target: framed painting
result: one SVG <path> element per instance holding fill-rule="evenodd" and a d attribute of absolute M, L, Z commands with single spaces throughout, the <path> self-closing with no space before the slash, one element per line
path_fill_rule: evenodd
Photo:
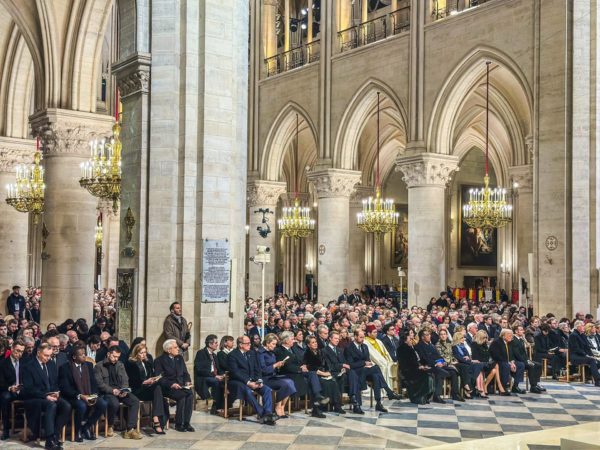
<path fill-rule="evenodd" d="M 401 267 L 408 268 L 408 205 L 404 204 L 396 204 L 396 210 L 399 214 L 398 226 L 392 236 L 391 243 L 391 267 L 394 268 Z"/>
<path fill-rule="evenodd" d="M 483 229 L 470 227 L 463 220 L 463 205 L 469 202 L 469 190 L 477 187 L 461 184 L 460 189 L 459 215 L 460 221 L 458 228 L 459 232 L 458 241 L 458 262 L 460 267 L 496 268 L 497 264 L 497 229 Z"/>

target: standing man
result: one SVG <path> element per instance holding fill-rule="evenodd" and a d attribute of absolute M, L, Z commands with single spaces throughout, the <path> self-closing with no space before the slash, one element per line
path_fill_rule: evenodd
<path fill-rule="evenodd" d="M 7 310 L 9 315 L 13 315 L 17 319 L 23 318 L 25 313 L 26 305 L 25 299 L 20 293 L 20 286 L 16 285 L 12 287 L 12 292 L 7 299 Z"/>
<path fill-rule="evenodd" d="M 171 339 L 175 340 L 178 346 L 181 350 L 181 353 L 184 359 L 187 360 L 187 351 L 190 345 L 190 337 L 191 337 L 186 319 L 182 315 L 182 308 L 180 302 L 173 302 L 170 306 L 170 313 L 164 321 L 163 330 L 167 340 Z"/>

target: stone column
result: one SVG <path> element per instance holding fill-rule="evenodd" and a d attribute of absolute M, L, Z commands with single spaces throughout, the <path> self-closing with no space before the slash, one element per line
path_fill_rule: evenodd
<path fill-rule="evenodd" d="M 525 279 L 528 285 L 529 291 L 531 294 L 532 282 L 529 271 L 528 255 L 534 251 L 533 244 L 533 165 L 523 165 L 510 167 L 510 174 L 513 186 L 516 182 L 518 186 L 513 190 L 514 205 L 513 216 L 513 227 L 516 233 L 516 266 L 512 269 L 515 273 L 517 277 L 516 281 L 518 286 L 521 286 L 521 279 Z"/>
<path fill-rule="evenodd" d="M 114 213 L 112 207 L 112 203 L 106 203 L 102 202 L 101 208 L 102 214 L 103 241 L 102 244 L 102 277 L 101 288 L 111 288 L 116 289 L 116 282 L 117 270 L 119 262 L 119 237 L 120 233 L 119 222 L 119 212 Z"/>
<path fill-rule="evenodd" d="M 91 320 L 94 282 L 95 247 L 94 237 L 97 199 L 79 186 L 80 164 L 90 158 L 89 140 L 110 136 L 114 119 L 109 116 L 58 109 L 47 109 L 34 114 L 30 119 L 34 134 L 41 136 L 44 150 L 45 181 L 46 185 L 44 222 L 48 231 L 45 250 L 47 256 L 42 262 L 42 287 L 44 296 L 41 315 L 42 328 L 50 322 L 60 323 L 69 317 Z"/>
<path fill-rule="evenodd" d="M 271 181 L 257 180 L 248 183 L 247 190 L 248 213 L 249 219 L 249 257 L 256 254 L 257 245 L 263 245 L 271 248 L 271 262 L 265 266 L 265 293 L 267 297 L 273 294 L 275 289 L 277 262 L 275 257 L 277 253 L 276 228 L 277 220 L 276 211 L 279 198 L 286 190 L 286 183 Z M 261 296 L 262 289 L 261 284 L 261 267 L 249 261 L 248 268 L 248 295 L 255 299 Z M 258 228 L 264 229 L 270 228 L 270 232 L 265 238 L 260 235 Z M 273 214 L 265 214 L 266 224 L 262 223 L 263 215 L 259 210 L 268 210 Z"/>
<path fill-rule="evenodd" d="M 268 58 L 277 54 L 277 35 L 275 26 L 279 0 L 263 0 L 262 11 L 261 30 L 262 28 L 262 45 L 264 49 L 264 58 Z"/>
<path fill-rule="evenodd" d="M 352 11 L 353 5 L 351 0 L 341 0 L 337 2 L 338 4 L 338 10 L 337 31 L 346 30 L 352 26 Z"/>
<path fill-rule="evenodd" d="M 399 157 L 396 161 L 397 169 L 404 174 L 403 178 L 408 188 L 408 228 L 409 244 L 408 267 L 408 300 L 410 305 L 426 306 L 429 298 L 440 293 L 446 286 L 445 272 L 446 252 L 446 226 L 445 190 L 453 172 L 458 168 L 458 158 L 454 156 L 426 153 L 413 156 Z"/>
<path fill-rule="evenodd" d="M 349 200 L 355 185 L 359 182 L 361 174 L 357 171 L 337 169 L 326 169 L 310 173 L 308 180 L 314 184 L 319 199 L 318 216 L 318 300 L 325 303 L 339 296 L 344 288 L 348 287 L 349 230 Z"/>
<path fill-rule="evenodd" d="M 366 258 L 371 256 L 366 254 L 366 235 L 357 225 L 357 215 L 362 209 L 362 200 L 373 195 L 373 188 L 365 186 L 357 186 L 354 192 L 351 196 L 349 206 L 350 211 L 349 218 L 349 259 L 348 263 L 349 267 L 348 279 L 349 289 L 360 288 L 365 284 L 365 278 Z"/>
<path fill-rule="evenodd" d="M 22 164 L 32 164 L 35 148 L 35 144 L 32 140 L 0 137 L 0 188 L 3 192 L 0 196 L 0 256 L 0 291 L 1 299 L 5 299 L 9 295 L 11 287 L 16 284 L 25 288 L 28 283 L 28 214 L 19 212 L 5 202 L 5 185 L 15 183 L 16 166 Z M 0 311 L 4 312 L 5 304 L 3 302 Z"/>

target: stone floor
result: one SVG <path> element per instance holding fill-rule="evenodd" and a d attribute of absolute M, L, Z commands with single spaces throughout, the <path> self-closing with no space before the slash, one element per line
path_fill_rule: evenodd
<path fill-rule="evenodd" d="M 599 434 L 593 441 L 600 442 L 600 389 L 589 385 L 556 383 L 543 383 L 549 392 L 543 395 L 525 394 L 508 398 L 493 396 L 488 400 L 474 400 L 463 403 L 418 407 L 405 400 L 384 402 L 390 411 L 385 415 L 368 409 L 368 398 L 364 400 L 366 414 L 362 416 L 329 414 L 326 419 L 313 419 L 301 412 L 294 413 L 290 418 L 279 421 L 275 427 L 259 425 L 253 417 L 241 422 L 236 419 L 225 420 L 199 411 L 194 413 L 192 424 L 197 430 L 193 433 L 168 432 L 167 436 L 156 437 L 148 434 L 140 441 L 124 440 L 120 437 L 97 440 L 92 447 L 89 442 L 78 444 L 66 443 L 65 447 L 74 449 L 109 448 L 116 450 L 122 448 L 219 449 L 318 450 L 377 448 L 382 449 L 442 448 L 489 448 L 528 448 L 532 450 L 547 450 L 559 448 L 560 440 L 569 430 L 582 428 Z M 11 449 L 34 447 L 21 444 L 12 439 L 1 443 L 0 447 Z M 509 444 L 529 436 L 534 440 L 523 446 Z"/>

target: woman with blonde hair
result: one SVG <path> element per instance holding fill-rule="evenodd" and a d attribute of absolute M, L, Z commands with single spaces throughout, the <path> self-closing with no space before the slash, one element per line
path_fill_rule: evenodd
<path fill-rule="evenodd" d="M 487 333 L 483 330 L 479 330 L 476 334 L 474 339 L 471 345 L 473 362 L 476 360 L 483 364 L 483 369 L 480 375 L 482 381 L 485 373 L 486 375 L 481 396 L 487 399 L 487 388 L 490 383 L 495 380 L 500 392 L 504 394 L 505 390 L 501 382 L 499 368 L 497 364 L 491 360 L 489 352 L 488 339 Z"/>
<path fill-rule="evenodd" d="M 289 417 L 285 412 L 285 407 L 291 396 L 296 393 L 296 389 L 294 383 L 291 379 L 282 377 L 278 375 L 278 369 L 284 365 L 286 361 L 276 361 L 276 357 L 273 351 L 277 345 L 279 340 L 276 334 L 270 333 L 265 336 L 262 347 L 258 349 L 258 359 L 263 381 L 267 386 L 276 392 L 276 396 L 274 408 L 276 414 L 278 418 L 285 418 Z"/>

